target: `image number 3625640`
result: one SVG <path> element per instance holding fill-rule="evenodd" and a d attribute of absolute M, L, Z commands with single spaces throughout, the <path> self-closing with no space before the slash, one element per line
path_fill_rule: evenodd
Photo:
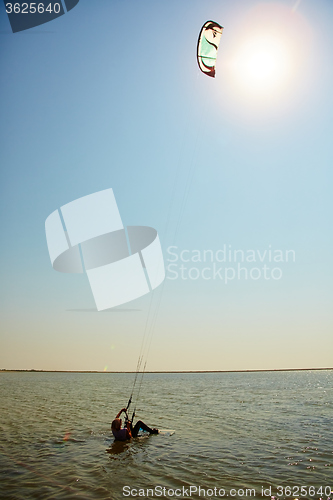
<path fill-rule="evenodd" d="M 63 15 L 75 7 L 79 2 L 79 0 L 64 0 L 64 2 L 55 0 L 50 0 L 35 2 L 29 2 L 19 1 L 9 2 L 4 0 L 6 11 L 13 33 L 24 31 L 49 22 Z"/>

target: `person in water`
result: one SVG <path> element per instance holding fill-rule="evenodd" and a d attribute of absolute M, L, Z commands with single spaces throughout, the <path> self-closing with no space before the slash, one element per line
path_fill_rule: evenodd
<path fill-rule="evenodd" d="M 159 430 L 155 428 L 153 429 L 149 427 L 143 422 L 139 420 L 133 428 L 132 423 L 128 418 L 128 416 L 126 408 L 122 408 L 112 422 L 111 427 L 112 432 L 116 441 L 125 441 L 137 436 L 140 429 L 148 432 L 151 434 L 158 434 Z M 122 428 L 122 420 L 120 416 L 123 412 L 126 414 L 126 418 L 127 422 L 126 427 Z"/>

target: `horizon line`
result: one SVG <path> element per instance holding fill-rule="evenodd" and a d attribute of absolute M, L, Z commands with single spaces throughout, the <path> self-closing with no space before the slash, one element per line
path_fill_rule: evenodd
<path fill-rule="evenodd" d="M 202 373 L 240 373 L 263 372 L 275 372 L 298 371 L 322 371 L 333 370 L 333 367 L 325 367 L 321 368 L 287 368 L 265 369 L 258 369 L 236 370 L 187 370 L 157 371 L 151 371 L 139 372 L 137 373 L 154 374 L 179 374 Z M 54 373 L 93 373 L 116 374 L 122 373 L 125 374 L 134 374 L 138 371 L 112 371 L 84 370 L 53 370 L 31 369 L 0 369 L 0 372 L 21 372 Z"/>

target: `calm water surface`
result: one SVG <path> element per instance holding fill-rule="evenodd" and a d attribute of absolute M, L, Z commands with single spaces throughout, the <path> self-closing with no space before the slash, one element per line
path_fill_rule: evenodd
<path fill-rule="evenodd" d="M 199 498 L 198 494 L 189 494 L 189 486 L 206 489 L 206 498 L 222 498 L 209 489 L 224 489 L 226 497 L 247 498 L 241 491 L 235 493 L 232 489 L 255 489 L 255 498 L 328 498 L 328 485 L 333 489 L 333 371 L 184 374 L 145 374 L 136 416 L 152 426 L 176 431 L 173 436 L 156 435 L 138 438 L 126 443 L 114 443 L 110 433 L 110 422 L 121 407 L 126 406 L 134 378 L 132 374 L 0 373 L 1 408 L 0 475 L 0 497 L 4 499 L 124 499 L 124 485 L 146 494 L 146 488 L 165 487 L 165 497 L 148 494 L 149 498 L 171 498 L 174 490 L 182 498 Z M 277 490 L 277 486 L 302 487 L 315 486 L 316 492 L 302 496 L 297 491 Z M 262 488 L 272 487 L 271 495 L 262 496 Z M 324 494 L 316 493 L 322 485 Z"/>

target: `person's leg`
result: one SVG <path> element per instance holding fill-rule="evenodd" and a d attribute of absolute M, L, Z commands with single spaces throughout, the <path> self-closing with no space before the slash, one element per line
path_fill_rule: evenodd
<path fill-rule="evenodd" d="M 141 429 L 147 432 L 155 434 L 156 433 L 158 433 L 157 429 L 152 429 L 143 422 L 139 420 L 135 425 L 133 429 L 132 430 L 132 436 L 135 437 L 137 436 L 140 429 Z"/>

